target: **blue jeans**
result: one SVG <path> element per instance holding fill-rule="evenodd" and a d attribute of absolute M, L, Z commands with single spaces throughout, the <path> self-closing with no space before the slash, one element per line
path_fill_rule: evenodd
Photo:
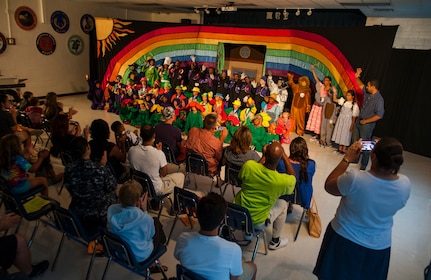
<path fill-rule="evenodd" d="M 353 135 L 353 143 L 357 141 L 361 138 L 363 139 L 361 140 L 372 140 L 372 137 L 373 131 L 376 125 L 376 122 L 364 124 L 364 125 L 360 124 L 360 122 L 359 118 L 357 118 L 355 124 Z M 363 170 L 367 167 L 370 155 L 370 151 L 362 151 L 362 153 L 360 169 Z M 354 162 L 354 163 L 358 163 L 359 159 Z"/>

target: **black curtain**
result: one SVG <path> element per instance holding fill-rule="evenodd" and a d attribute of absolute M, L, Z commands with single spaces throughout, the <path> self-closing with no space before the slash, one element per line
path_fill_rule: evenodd
<path fill-rule="evenodd" d="M 354 9 L 349 9 L 337 10 L 325 9 L 321 10 L 317 9 L 312 9 L 312 15 L 308 16 L 307 14 L 308 10 L 304 9 L 300 10 L 300 16 L 295 16 L 297 9 L 289 9 L 285 10 L 289 13 L 287 20 L 284 20 L 283 9 L 238 9 L 237 11 L 229 12 L 222 12 L 218 14 L 213 10 L 211 10 L 210 14 L 204 14 L 204 25 L 227 25 L 241 27 L 265 27 L 274 28 L 319 27 L 352 26 L 365 26 L 366 22 L 366 17 L 360 10 Z M 268 18 L 268 13 L 271 13 L 271 18 Z"/>
<path fill-rule="evenodd" d="M 431 50 L 413 50 L 393 49 L 385 78 L 381 86 L 385 102 L 385 114 L 383 119 L 378 122 L 374 134 L 378 136 L 391 136 L 397 138 L 403 145 L 405 150 L 420 155 L 431 157 L 431 144 L 428 142 L 430 138 L 430 126 L 428 122 L 429 116 L 427 112 L 431 109 L 431 99 L 429 95 L 431 71 L 430 67 L 431 63 Z"/>

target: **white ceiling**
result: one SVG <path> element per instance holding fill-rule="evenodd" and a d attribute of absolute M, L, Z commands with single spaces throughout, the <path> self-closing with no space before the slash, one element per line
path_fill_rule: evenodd
<path fill-rule="evenodd" d="M 213 14 L 215 8 L 225 6 L 232 5 L 241 9 L 299 9 L 360 9 L 366 17 L 391 17 L 414 18 L 431 18 L 431 0 L 257 0 L 253 1 L 249 0 L 237 0 L 232 2 L 223 0 L 213 0 L 211 1 L 205 0 L 139 0 L 70 0 L 78 2 L 81 1 L 98 3 L 115 7 L 146 11 L 150 12 L 171 13 L 176 13 L 193 12 L 194 7 L 202 10 L 206 7 L 210 8 Z"/>

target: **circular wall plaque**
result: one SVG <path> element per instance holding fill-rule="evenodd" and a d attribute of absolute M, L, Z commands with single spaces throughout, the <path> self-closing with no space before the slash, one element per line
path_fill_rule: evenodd
<path fill-rule="evenodd" d="M 251 54 L 251 51 L 249 47 L 245 46 L 244 46 L 240 48 L 239 54 L 241 58 L 249 58 Z"/>
<path fill-rule="evenodd" d="M 70 26 L 70 22 L 68 17 L 64 12 L 60 11 L 56 11 L 52 13 L 51 18 L 51 23 L 53 30 L 59 33 L 63 33 L 67 32 Z"/>
<path fill-rule="evenodd" d="M 31 30 L 35 27 L 37 23 L 37 19 L 36 15 L 32 9 L 26 6 L 21 6 L 16 9 L 15 14 L 15 20 L 18 26 L 23 29 L 26 30 Z"/>
<path fill-rule="evenodd" d="M 0 33 L 0 54 L 1 54 L 5 51 L 7 47 L 7 43 L 6 39 L 2 33 Z"/>
<path fill-rule="evenodd" d="M 40 53 L 45 54 L 43 55 L 48 55 L 52 54 L 55 51 L 56 47 L 56 42 L 54 38 L 51 34 L 47 33 L 42 33 L 37 37 L 36 41 L 36 45 Z"/>
<path fill-rule="evenodd" d="M 68 38 L 67 45 L 69 50 L 72 54 L 77 55 L 81 54 L 84 48 L 84 44 L 83 40 L 80 36 L 76 35 L 73 35 Z"/>
<path fill-rule="evenodd" d="M 81 28 L 84 33 L 88 34 L 94 29 L 95 25 L 95 20 L 93 16 L 89 14 L 84 14 L 81 18 L 80 22 Z"/>

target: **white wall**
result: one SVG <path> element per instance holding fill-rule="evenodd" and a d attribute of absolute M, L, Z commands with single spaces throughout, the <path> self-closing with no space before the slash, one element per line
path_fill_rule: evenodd
<path fill-rule="evenodd" d="M 367 19 L 366 26 L 377 25 L 384 25 L 388 26 L 393 25 L 399 25 L 399 26 L 394 42 L 393 47 L 401 49 L 416 49 L 427 50 L 431 49 L 431 18 L 386 18 L 371 17 Z"/>
<path fill-rule="evenodd" d="M 0 0 L 0 31 L 7 38 L 16 38 L 16 45 L 8 45 L 6 51 L 0 55 L 0 74 L 6 76 L 12 76 L 16 75 L 21 79 L 27 78 L 25 90 L 31 91 L 37 96 L 45 96 L 47 92 L 53 91 L 59 94 L 88 91 L 88 87 L 84 75 L 89 72 L 89 37 L 80 29 L 80 17 L 85 14 L 90 14 L 96 17 L 107 17 L 136 20 L 175 22 L 180 22 L 182 18 L 191 18 L 194 23 L 200 23 L 199 15 L 193 14 L 153 14 L 123 9 L 114 9 L 101 5 L 71 2 L 66 0 L 49 1 L 45 0 Z M 36 14 L 38 20 L 37 25 L 33 30 L 27 31 L 17 26 L 14 17 L 16 8 L 23 5 L 30 7 Z M 50 33 L 56 39 L 56 49 L 53 54 L 46 56 L 41 54 L 36 47 L 36 39 L 39 34 L 44 32 Z M 68 15 L 70 22 L 70 28 L 66 33 L 61 34 L 54 31 L 50 23 L 50 15 L 57 10 L 61 10 Z M 84 41 L 84 51 L 79 55 L 72 55 L 67 48 L 67 41 L 70 36 L 75 34 L 81 36 Z"/>

